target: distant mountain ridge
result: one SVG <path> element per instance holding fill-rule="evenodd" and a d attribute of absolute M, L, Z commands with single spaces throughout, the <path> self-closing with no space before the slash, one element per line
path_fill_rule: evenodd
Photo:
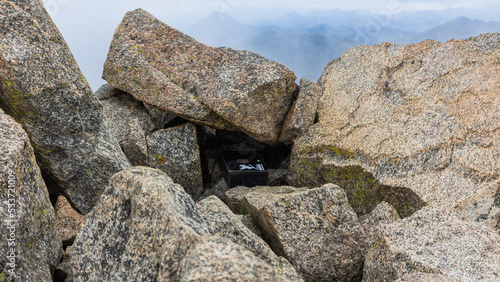
<path fill-rule="evenodd" d="M 295 72 L 298 79 L 305 77 L 314 80 L 318 79 L 326 65 L 332 60 L 339 57 L 347 50 L 357 45 L 373 45 L 383 42 L 388 42 L 405 44 L 418 42 L 429 39 L 445 42 L 451 39 L 464 39 L 484 33 L 500 31 L 500 22 L 475 20 L 462 16 L 451 18 L 461 10 L 450 10 L 450 14 L 435 11 L 415 12 L 395 15 L 385 21 L 381 18 L 363 11 L 344 11 L 337 9 L 329 11 L 317 11 L 302 15 L 295 12 L 284 15 L 274 19 L 252 24 L 243 24 L 227 15 L 215 13 L 197 23 L 187 30 L 188 34 L 203 43 L 213 46 L 225 46 L 237 49 L 245 49 L 262 55 L 285 65 Z"/>
<path fill-rule="evenodd" d="M 496 32 L 500 32 L 500 22 L 486 22 L 478 20 L 473 20 L 466 17 L 459 17 L 446 23 L 419 34 L 410 39 L 408 43 L 416 43 L 424 40 L 429 39 L 435 40 L 443 42 L 447 41 L 451 39 L 466 39 L 480 34 Z"/>

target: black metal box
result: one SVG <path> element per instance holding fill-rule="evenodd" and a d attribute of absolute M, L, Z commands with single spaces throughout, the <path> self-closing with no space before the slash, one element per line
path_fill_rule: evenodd
<path fill-rule="evenodd" d="M 261 185 L 267 185 L 268 179 L 268 170 L 263 159 L 257 151 L 221 151 L 221 169 L 227 184 L 230 188 L 241 185 L 242 186 L 251 187 Z"/>

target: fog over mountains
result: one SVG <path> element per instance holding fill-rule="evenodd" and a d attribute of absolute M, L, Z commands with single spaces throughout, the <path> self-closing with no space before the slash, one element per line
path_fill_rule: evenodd
<path fill-rule="evenodd" d="M 407 12 L 394 15 L 389 14 L 379 15 L 371 14 L 365 11 L 343 11 L 338 9 L 330 11 L 317 11 L 302 15 L 295 12 L 287 14 L 271 20 L 257 22 L 249 24 L 243 24 L 225 14 L 214 13 L 184 31 L 199 41 L 212 46 L 225 46 L 237 49 L 247 49 L 284 64 L 295 72 L 298 78 L 306 77 L 316 81 L 329 61 L 341 56 L 348 49 L 361 44 L 374 45 L 385 41 L 402 44 L 415 43 L 428 39 L 444 42 L 453 39 L 464 39 L 484 33 L 495 32 L 500 32 L 500 21 L 484 21 L 461 16 L 461 10 Z"/>
<path fill-rule="evenodd" d="M 461 9 L 410 11 L 387 5 L 380 6 L 385 10 L 375 12 L 364 10 L 317 10 L 309 12 L 284 12 L 285 7 L 247 9 L 243 7 L 245 2 L 229 0 L 240 5 L 224 13 L 217 12 L 201 14 L 193 12 L 193 6 L 184 3 L 185 10 L 179 10 L 177 18 L 171 14 L 173 8 L 167 9 L 168 2 L 145 1 L 140 3 L 141 7 L 149 11 L 161 21 L 189 35 L 199 41 L 214 46 L 226 46 L 236 49 L 249 50 L 284 64 L 295 72 L 298 78 L 306 77 L 316 81 L 326 65 L 332 60 L 339 57 L 348 49 L 361 44 L 373 45 L 384 41 L 396 43 L 415 43 L 427 39 L 446 41 L 452 38 L 456 39 L 465 38 L 489 32 L 500 31 L 500 4 L 479 9 Z M 59 10 L 53 10 L 52 18 L 62 33 L 84 74 L 95 92 L 105 81 L 101 79 L 103 63 L 106 59 L 113 33 L 126 11 L 135 9 L 136 1 L 126 0 L 117 7 L 115 2 L 102 2 L 100 9 L 92 10 L 92 21 L 85 11 L 90 4 L 80 1 L 68 1 L 66 5 L 60 4 Z M 212 6 L 203 2 L 205 11 Z"/>

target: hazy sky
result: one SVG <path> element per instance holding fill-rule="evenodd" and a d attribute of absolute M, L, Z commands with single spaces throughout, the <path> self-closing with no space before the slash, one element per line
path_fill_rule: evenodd
<path fill-rule="evenodd" d="M 73 0 L 43 0 L 45 7 L 62 33 L 86 77 L 94 91 L 105 82 L 100 79 L 103 65 L 113 33 L 126 12 L 138 8 L 143 8 L 164 22 L 182 31 L 214 12 L 232 17 L 243 23 L 253 23 L 262 20 L 275 18 L 293 11 L 305 13 L 315 10 L 328 10 L 338 8 L 345 10 L 364 9 L 376 13 L 394 13 L 404 11 L 427 10 L 443 10 L 447 8 L 465 8 L 479 11 L 482 20 L 499 20 L 500 5 L 497 0 L 447 0 L 441 1 L 423 0 L 419 1 L 405 0 L 310 0 L 209 0 L 95 0 L 80 1 Z"/>

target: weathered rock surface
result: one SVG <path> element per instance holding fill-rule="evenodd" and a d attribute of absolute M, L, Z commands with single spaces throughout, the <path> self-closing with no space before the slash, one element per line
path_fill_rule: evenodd
<path fill-rule="evenodd" d="M 105 100 L 113 97 L 114 96 L 119 94 L 120 90 L 113 87 L 109 84 L 104 84 L 93 94 L 100 100 Z"/>
<path fill-rule="evenodd" d="M 376 239 L 376 235 L 378 231 L 382 224 L 388 224 L 393 223 L 400 219 L 400 218 L 396 210 L 391 205 L 386 202 L 381 202 L 371 213 L 364 215 L 359 218 L 359 221 L 366 233 L 366 245 L 368 246 L 367 250 L 375 243 Z"/>
<path fill-rule="evenodd" d="M 396 280 L 396 282 L 457 282 L 461 281 L 439 274 L 416 272 L 418 273 L 409 274 L 405 275 L 401 278 Z"/>
<path fill-rule="evenodd" d="M 490 188 L 500 176 L 500 76 L 500 33 L 491 33 L 465 40 L 443 43 L 428 41 L 410 45 L 399 45 L 384 43 L 374 46 L 358 46 L 348 51 L 340 58 L 331 62 L 327 67 L 319 80 L 323 93 L 318 105 L 318 122 L 309 128 L 308 132 L 294 141 L 289 178 L 289 182 L 294 185 L 317 185 L 330 182 L 338 184 L 345 189 L 351 202 L 358 214 L 367 213 L 383 200 L 391 203 L 403 218 L 417 210 L 425 203 L 452 206 L 484 189 Z"/>
<path fill-rule="evenodd" d="M 296 94 L 295 74 L 284 66 L 247 51 L 238 51 L 227 48 L 214 48 L 202 44 L 161 22 L 145 11 L 140 9 L 127 13 L 115 32 L 104 68 L 103 76 L 110 84 L 131 94 L 137 99 L 162 110 L 200 124 L 206 124 L 216 128 L 241 131 L 262 142 L 271 143 L 277 142 L 281 129 L 282 122 L 290 107 Z"/>
<path fill-rule="evenodd" d="M 176 184 L 164 173 L 155 169 L 144 167 L 134 167 L 116 174 L 111 180 L 99 203 L 86 217 L 85 223 L 75 242 L 71 256 L 75 281 L 94 281 L 129 280 L 132 272 L 134 281 L 191 281 L 207 277 L 231 281 L 251 281 L 257 277 L 262 277 L 277 280 L 283 280 L 278 272 L 248 251 L 232 243 L 210 235 L 212 233 L 205 220 L 200 214 L 191 198 L 180 185 Z"/>
<path fill-rule="evenodd" d="M 201 196 L 203 192 L 203 183 L 199 147 L 197 137 L 197 130 L 195 125 L 191 123 L 187 123 L 179 126 L 159 130 L 147 136 L 148 156 L 148 162 L 150 167 L 158 168 L 166 173 L 171 177 L 173 181 L 179 184 L 195 199 Z"/>
<path fill-rule="evenodd" d="M 291 281 L 272 267 L 268 265 L 261 260 L 256 258 L 252 253 L 243 247 L 229 242 L 221 238 L 217 239 L 213 237 L 209 238 L 205 237 L 200 243 L 196 245 L 183 262 L 184 266 L 184 270 L 181 274 L 180 281 L 277 281 Z"/>
<path fill-rule="evenodd" d="M 51 204 L 47 188 L 43 180 L 32 149 L 29 138 L 21 126 L 0 109 L 0 219 L 2 226 L 0 230 L 0 281 L 10 277 L 14 281 L 52 281 L 51 276 L 62 255 L 62 243 L 56 231 L 54 210 Z"/>
<path fill-rule="evenodd" d="M 239 217 L 243 217 L 243 215 L 236 216 L 220 199 L 215 196 L 211 196 L 195 204 L 198 209 L 214 233 L 218 234 L 234 243 L 245 247 L 268 264 L 279 270 L 284 277 L 294 281 L 302 281 L 293 266 L 284 257 L 278 257 L 262 239 L 244 225 Z"/>
<path fill-rule="evenodd" d="M 56 221 L 56 226 L 57 232 L 62 241 L 65 246 L 72 244 L 84 221 L 84 216 L 80 214 L 73 209 L 70 204 L 64 196 L 59 196 L 57 199 L 55 207 L 54 206 Z"/>
<path fill-rule="evenodd" d="M 493 186 L 484 189 L 460 202 L 455 208 L 455 209 L 461 216 L 470 220 L 480 222 L 500 232 L 500 178 Z"/>
<path fill-rule="evenodd" d="M 117 140 L 126 156 L 132 165 L 137 166 L 148 166 L 148 151 L 146 137 L 154 131 L 163 128 L 163 125 L 153 119 L 142 102 L 136 100 L 128 94 L 113 88 L 108 85 L 104 85 L 97 92 L 96 96 L 101 97 L 100 101 L 103 106 L 103 111 L 109 126 L 111 132 Z M 111 92 L 109 95 L 104 92 Z"/>
<path fill-rule="evenodd" d="M 285 119 L 282 131 L 280 137 L 280 141 L 286 143 L 291 143 L 296 137 L 301 135 L 307 131 L 310 126 L 314 124 L 318 101 L 321 95 L 321 88 L 314 82 L 306 78 L 302 78 L 300 81 L 300 90 L 297 97 Z"/>
<path fill-rule="evenodd" d="M 498 281 L 500 277 L 500 256 L 497 251 L 500 246 L 500 235 L 479 223 L 462 219 L 456 212 L 447 209 L 431 207 L 426 207 L 411 216 L 391 224 L 383 225 L 377 236 L 377 240 L 366 256 L 363 281 L 392 281 L 414 272 L 419 272 L 441 274 L 459 281 Z"/>
<path fill-rule="evenodd" d="M 143 167 L 135 167 L 116 174 L 110 181 L 109 187 L 105 191 L 96 207 L 87 216 L 84 224 L 73 246 L 72 260 L 73 264 L 73 272 L 76 281 L 106 281 L 112 279 L 126 279 L 132 269 L 137 270 L 134 274 L 136 280 L 174 279 L 181 268 L 180 260 L 186 255 L 189 249 L 195 246 L 198 237 L 210 233 L 206 223 L 196 209 L 194 203 L 180 185 L 176 184 L 165 174 L 155 169 Z M 100 264 L 103 260 L 107 264 Z"/>
<path fill-rule="evenodd" d="M 245 215 L 249 213 L 247 204 L 245 199 L 247 195 L 253 191 L 255 192 L 257 188 L 253 187 L 238 186 L 227 191 L 224 197 L 224 201 L 228 206 L 231 210 L 237 214 L 241 214 Z M 274 187 L 268 186 L 262 186 L 258 188 L 259 193 L 267 195 L 273 194 L 277 195 L 284 194 L 290 194 L 296 192 L 306 192 L 309 188 L 297 188 L 289 186 L 278 186 Z"/>
<path fill-rule="evenodd" d="M 115 139 L 110 133 L 104 119 L 101 105 L 82 74 L 68 47 L 39 0 L 28 1 L 0 1 L 0 106 L 21 122 L 29 135 L 43 174 L 51 194 L 64 194 L 73 205 L 83 213 L 87 213 L 97 201 L 109 178 L 115 173 L 129 166 L 128 162 Z"/>
<path fill-rule="evenodd" d="M 361 278 L 364 258 L 363 254 L 365 247 L 364 231 L 358 221 L 357 217 L 347 199 L 344 191 L 337 186 L 331 184 L 327 184 L 319 188 L 311 189 L 303 188 L 298 190 L 291 187 L 256 187 L 249 189 L 238 187 L 228 191 L 226 195 L 228 203 L 238 211 L 246 210 L 250 213 L 264 234 L 268 238 L 272 248 L 277 254 L 288 258 L 306 281 L 353 281 Z"/>
<path fill-rule="evenodd" d="M 143 104 L 146 108 L 150 115 L 156 123 L 161 125 L 162 128 L 171 121 L 175 119 L 177 117 L 165 111 L 163 111 L 147 104 Z"/>

